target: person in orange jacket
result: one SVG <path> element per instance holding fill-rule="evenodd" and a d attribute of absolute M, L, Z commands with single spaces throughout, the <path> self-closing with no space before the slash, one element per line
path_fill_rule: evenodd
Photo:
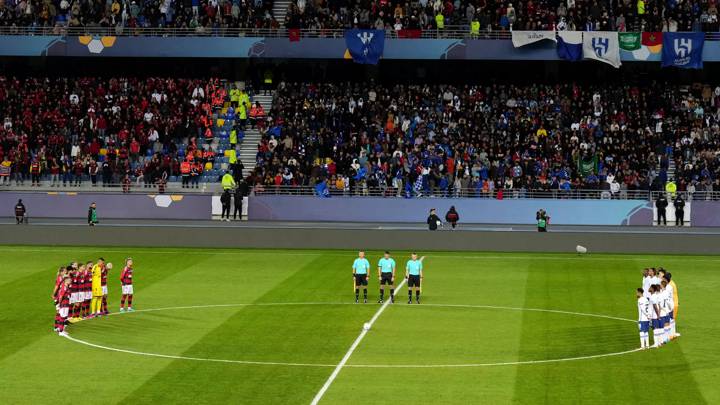
<path fill-rule="evenodd" d="M 189 160 L 185 159 L 180 165 L 180 169 L 182 180 L 182 188 L 188 188 L 191 174 L 192 166 Z"/>

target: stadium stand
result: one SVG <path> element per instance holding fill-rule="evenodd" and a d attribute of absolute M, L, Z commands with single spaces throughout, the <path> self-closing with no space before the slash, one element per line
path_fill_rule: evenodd
<path fill-rule="evenodd" d="M 496 195 L 498 190 L 608 190 L 614 193 L 636 190 L 664 190 L 667 183 L 676 180 L 677 190 L 717 191 L 720 171 L 717 136 L 720 132 L 717 115 L 720 89 L 703 83 L 686 86 L 654 81 L 643 85 L 581 85 L 577 84 L 453 86 L 433 85 L 388 87 L 370 83 L 323 84 L 281 83 L 271 109 L 272 123 L 258 146 L 256 167 L 249 181 L 262 187 L 313 186 L 326 178 L 332 190 L 366 194 L 370 188 L 400 193 L 447 196 L 470 191 L 483 195 Z"/>
<path fill-rule="evenodd" d="M 4 120 L 0 135 L 0 184 L 74 186 L 96 180 L 93 184 L 154 186 L 183 181 L 183 173 L 190 176 L 185 185 L 217 182 L 225 170 L 234 169 L 235 178 L 244 177 L 261 192 L 266 188 L 316 186 L 325 180 L 332 192 L 353 193 L 381 192 L 388 195 L 497 196 L 499 190 L 515 193 L 521 190 L 556 191 L 569 194 L 576 190 L 602 190 L 612 192 L 661 191 L 672 181 L 678 191 L 714 191 L 719 189 L 720 165 L 718 154 L 720 88 L 708 84 L 678 85 L 661 81 L 636 85 L 544 84 L 521 85 L 499 84 L 475 85 L 382 85 L 374 83 L 280 83 L 273 98 L 242 91 L 244 83 L 187 79 L 5 78 L 0 81 L 0 103 Z"/>
<path fill-rule="evenodd" d="M 288 28 L 319 30 L 358 27 L 384 29 L 409 37 L 419 36 L 421 30 L 443 29 L 454 25 L 468 27 L 475 20 L 483 31 L 566 29 L 584 31 L 717 31 L 719 27 L 716 2 L 700 0 L 656 2 L 643 0 L 615 2 L 537 1 L 514 2 L 487 0 L 459 1 L 425 0 L 410 2 L 376 0 L 364 2 L 335 1 L 279 0 L 276 5 L 270 0 L 237 1 L 220 0 L 195 0 L 150 2 L 115 0 L 103 3 L 38 0 L 6 0 L 0 3 L 0 26 L 15 27 L 57 27 L 116 28 L 120 33 L 123 28 L 153 28 L 162 27 L 187 29 L 197 35 L 212 35 L 223 29 L 232 28 L 276 29 L 283 25 Z"/>
<path fill-rule="evenodd" d="M 0 77 L 0 113 L 4 119 L 0 133 L 0 185 L 23 185 L 78 186 L 89 181 L 98 185 L 116 185 L 126 182 L 147 187 L 181 180 L 183 161 L 192 162 L 191 172 L 197 183 L 215 182 L 234 162 L 234 149 L 231 144 L 241 142 L 244 135 L 241 117 L 247 118 L 251 96 L 243 91 L 244 83 L 229 84 L 216 79 L 204 80 L 164 78 L 45 78 L 32 77 L 19 79 Z M 237 103 L 244 99 L 242 107 Z"/>
<path fill-rule="evenodd" d="M 277 28 L 277 24 L 272 14 L 273 6 L 272 0 L 235 1 L 197 0 L 145 2 L 137 0 L 114 0 L 106 2 L 84 2 L 63 0 L 57 1 L 19 0 L 6 0 L 0 3 L 0 26 L 69 27 L 116 27 L 120 28 L 155 27 L 185 28 L 194 30 L 198 35 L 209 34 L 220 28 Z"/>

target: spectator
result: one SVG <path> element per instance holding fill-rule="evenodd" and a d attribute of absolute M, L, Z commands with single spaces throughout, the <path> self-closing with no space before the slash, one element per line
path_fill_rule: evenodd
<path fill-rule="evenodd" d="M 20 198 L 14 208 L 16 220 L 16 224 L 27 223 L 26 218 L 26 208 L 21 199 Z"/>
<path fill-rule="evenodd" d="M 452 227 L 452 230 L 455 230 L 458 222 L 460 218 L 458 213 L 456 210 L 455 206 L 451 206 L 445 216 L 446 222 L 450 223 Z"/>

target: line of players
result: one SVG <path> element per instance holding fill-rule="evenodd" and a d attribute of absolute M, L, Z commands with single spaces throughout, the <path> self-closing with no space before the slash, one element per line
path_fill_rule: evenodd
<path fill-rule="evenodd" d="M 384 296 L 386 285 L 390 290 L 389 296 L 392 304 L 394 302 L 395 288 L 395 276 L 396 264 L 389 251 L 385 251 L 384 255 L 378 262 L 378 278 L 380 286 L 380 296 L 378 303 L 382 304 L 384 301 Z M 405 277 L 408 284 L 408 304 L 412 304 L 412 293 L 415 292 L 416 302 L 420 304 L 421 285 L 423 278 L 423 264 L 424 256 L 419 258 L 414 251 L 406 264 Z M 367 289 L 371 266 L 369 262 L 365 257 L 365 251 L 360 251 L 352 266 L 353 282 L 353 287 L 355 295 L 355 303 L 359 303 L 359 297 L 360 289 L 362 286 L 364 303 L 367 303 L 368 296 Z"/>
<path fill-rule="evenodd" d="M 636 293 L 638 306 L 638 320 L 641 349 L 657 348 L 680 336 L 676 331 L 676 321 L 679 308 L 679 303 L 677 287 L 672 278 L 672 274 L 661 268 L 647 268 L 643 270 L 642 288 L 638 288 Z M 653 331 L 653 346 L 650 345 L 649 332 L 651 327 Z"/>
<path fill-rule="evenodd" d="M 52 295 L 56 310 L 54 329 L 61 336 L 68 336 L 66 329 L 69 324 L 109 314 L 107 300 L 108 294 L 107 281 L 108 273 L 112 268 L 112 263 L 105 263 L 104 258 L 99 258 L 96 263 L 89 261 L 81 265 L 77 262 L 73 262 L 68 266 L 59 267 Z M 132 258 L 127 258 L 120 276 L 122 295 L 120 307 L 120 312 L 124 312 L 127 300 L 127 311 L 133 311 L 132 305 L 133 295 L 133 262 Z"/>

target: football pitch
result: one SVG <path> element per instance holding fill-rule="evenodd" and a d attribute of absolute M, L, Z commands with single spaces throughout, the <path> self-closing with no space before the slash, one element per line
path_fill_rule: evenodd
<path fill-rule="evenodd" d="M 0 402 L 11 404 L 68 403 L 187 403 L 298 404 L 411 403 L 415 404 L 580 403 L 720 403 L 720 306 L 718 302 L 720 256 L 588 255 L 444 252 L 417 252 L 425 256 L 422 304 L 407 305 L 407 287 L 398 289 L 396 304 L 380 306 L 375 264 L 383 252 L 367 251 L 372 268 L 368 304 L 355 304 L 350 267 L 358 252 L 330 250 L 240 250 L 1 246 L 0 309 Z M 74 260 L 94 260 L 101 256 L 115 264 L 108 281 L 111 316 L 79 322 L 69 327 L 70 340 L 52 332 L 54 307 L 50 298 L 57 268 Z M 639 351 L 635 289 L 641 286 L 641 269 L 660 266 L 670 270 L 677 285 L 680 304 L 677 329 L 683 336 L 658 349 Z M 119 273 L 125 256 L 134 258 L 135 313 L 118 313 L 120 297 Z M 395 251 L 399 284 L 410 252 Z M 371 329 L 363 333 L 363 323 L 372 321 Z"/>

